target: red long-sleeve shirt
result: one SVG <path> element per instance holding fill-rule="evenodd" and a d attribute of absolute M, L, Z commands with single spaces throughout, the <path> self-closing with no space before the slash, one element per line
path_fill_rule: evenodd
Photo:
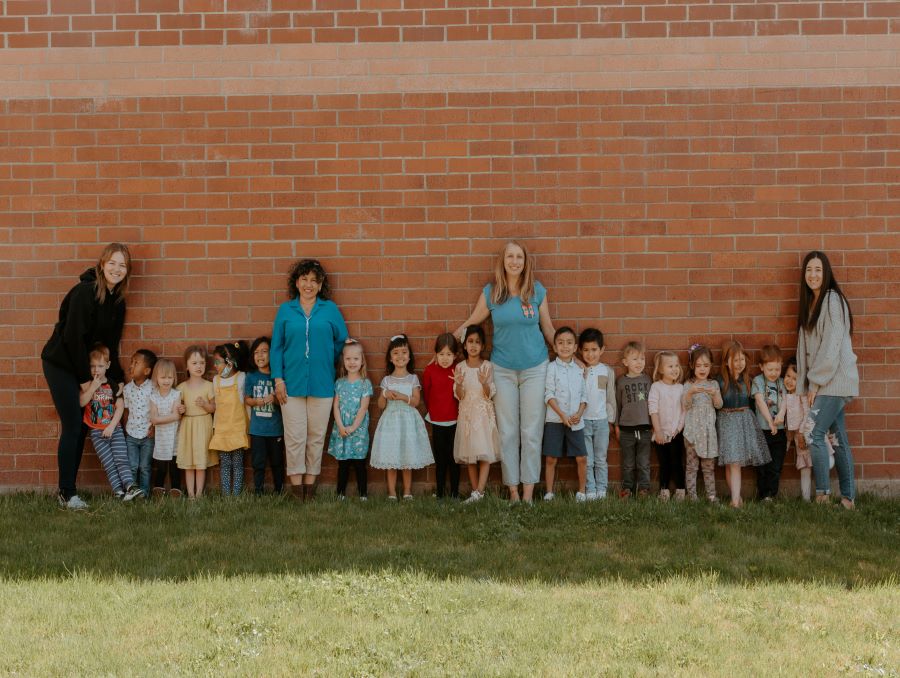
<path fill-rule="evenodd" d="M 422 381 L 423 394 L 428 412 L 428 419 L 433 422 L 443 423 L 456 421 L 458 417 L 458 403 L 453 394 L 453 372 L 454 366 L 443 368 L 435 362 L 427 365 L 424 371 Z"/>

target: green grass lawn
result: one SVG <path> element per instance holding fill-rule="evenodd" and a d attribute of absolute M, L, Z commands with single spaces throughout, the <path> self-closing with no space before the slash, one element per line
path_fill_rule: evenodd
<path fill-rule="evenodd" d="M 856 513 L 793 501 L 748 505 L 738 512 L 721 506 L 611 500 L 584 505 L 568 501 L 513 507 L 493 498 L 472 506 L 426 499 L 397 505 L 383 500 L 338 502 L 326 496 L 302 506 L 277 497 L 122 505 L 100 497 L 83 513 L 61 512 L 49 498 L 18 494 L 0 498 L 0 674 L 41 675 L 424 675 L 793 675 L 900 675 L 900 502 L 864 497 Z"/>

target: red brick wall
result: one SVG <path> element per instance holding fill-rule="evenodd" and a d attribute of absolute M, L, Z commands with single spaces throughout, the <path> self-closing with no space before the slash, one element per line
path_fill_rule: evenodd
<path fill-rule="evenodd" d="M 896 298 L 900 271 L 900 89 L 896 2 L 724 4 L 441 2 L 320 2 L 300 10 L 280 3 L 184 2 L 184 15 L 159 2 L 86 3 L 8 0 L 0 28 L 10 49 L 0 52 L 0 185 L 0 332 L 6 389 L 0 392 L 0 487 L 53 486 L 57 424 L 38 361 L 62 296 L 107 241 L 130 242 L 136 259 L 123 356 L 143 345 L 175 358 L 188 343 L 253 337 L 269 331 L 292 259 L 319 256 L 333 277 L 336 299 L 379 376 L 387 337 L 406 330 L 423 359 L 437 333 L 459 325 L 471 308 L 504 239 L 521 237 L 537 255 L 539 277 L 549 289 L 553 321 L 604 330 L 613 364 L 623 343 L 640 336 L 652 351 L 735 337 L 753 350 L 772 340 L 793 349 L 799 260 L 810 248 L 827 250 L 855 310 L 862 393 L 847 416 L 861 487 L 895 492 L 900 478 L 900 307 Z M 93 454 L 86 456 L 81 484 L 103 485 Z M 263 47 L 229 46 L 250 29 Z M 128 44 L 136 47 L 84 50 L 66 45 Z M 213 47 L 144 47 L 188 44 L 208 39 Z M 686 41 L 664 36 L 713 36 Z M 616 450 L 610 477 L 618 479 Z M 775 29 L 795 37 L 768 37 Z"/>

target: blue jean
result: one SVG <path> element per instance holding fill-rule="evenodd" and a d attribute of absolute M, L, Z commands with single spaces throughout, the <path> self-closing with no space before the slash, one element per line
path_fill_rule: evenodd
<path fill-rule="evenodd" d="M 150 487 L 152 456 L 154 445 L 154 438 L 148 436 L 144 438 L 135 438 L 126 434 L 126 445 L 132 476 L 146 496 L 150 497 Z"/>
<path fill-rule="evenodd" d="M 817 495 L 830 493 L 829 464 L 829 452 L 825 442 L 825 437 L 828 432 L 835 434 L 837 441 L 834 452 L 835 467 L 838 477 L 841 496 L 855 501 L 854 462 L 846 430 L 844 407 L 849 399 L 839 396 L 818 395 L 810 409 L 810 416 L 814 423 L 809 446 L 812 459 Z"/>
<path fill-rule="evenodd" d="M 534 367 L 524 370 L 513 370 L 494 365 L 494 379 L 496 390 L 494 402 L 501 444 L 501 471 L 504 485 L 511 487 L 519 484 L 532 485 L 539 482 L 541 466 L 541 450 L 546 409 L 544 393 L 548 360 Z"/>
<path fill-rule="evenodd" d="M 587 473 L 586 492 L 605 496 L 608 488 L 608 470 L 607 455 L 610 433 L 609 423 L 607 419 L 595 420 L 585 419 L 584 437 L 587 450 Z"/>

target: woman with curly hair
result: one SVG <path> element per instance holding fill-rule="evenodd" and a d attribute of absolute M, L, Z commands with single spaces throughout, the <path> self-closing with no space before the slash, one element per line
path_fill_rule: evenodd
<path fill-rule="evenodd" d="M 293 496 L 303 500 L 314 497 L 317 477 L 320 473 L 324 442 L 333 402 L 336 364 L 348 334 L 345 322 L 336 304 L 329 300 L 330 292 L 327 275 L 319 260 L 303 259 L 292 265 L 288 279 L 288 301 L 280 306 L 275 319 L 270 350 L 270 369 L 275 382 L 275 395 L 282 408 L 286 454 L 286 470 Z"/>

